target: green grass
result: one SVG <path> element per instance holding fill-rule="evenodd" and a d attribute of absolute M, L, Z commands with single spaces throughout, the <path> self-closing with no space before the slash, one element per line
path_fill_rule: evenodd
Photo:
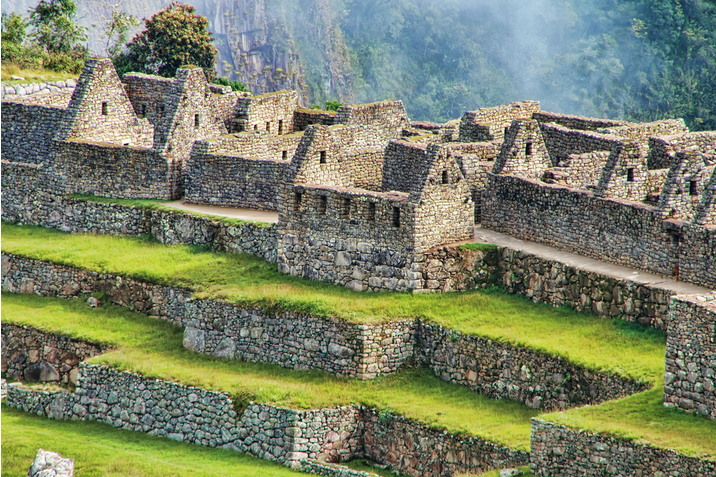
<path fill-rule="evenodd" d="M 663 448 L 676 449 L 680 452 L 691 456 L 716 460 L 716 422 L 699 415 L 687 413 L 677 409 L 671 409 L 663 407 L 663 384 L 645 392 L 596 406 L 588 406 L 561 413 L 554 413 L 541 416 L 539 418 L 575 429 L 579 429 L 645 444 L 656 442 Z"/>
<path fill-rule="evenodd" d="M 290 310 L 340 318 L 361 323 L 373 323 L 396 319 L 417 317 L 468 334 L 477 335 L 563 357 L 594 370 L 627 376 L 653 384 L 660 382 L 664 367 L 665 340 L 663 335 L 623 328 L 619 323 L 545 305 L 536 305 L 524 298 L 499 292 L 474 292 L 438 294 L 380 293 L 360 293 L 322 282 L 314 282 L 280 274 L 276 266 L 247 255 L 216 253 L 190 246 L 167 246 L 135 238 L 73 234 L 47 229 L 2 223 L 2 251 L 106 273 L 111 273 L 156 283 L 189 288 L 199 297 L 224 299 L 238 304 L 259 306 L 267 310 Z"/>
<path fill-rule="evenodd" d="M 64 457 L 75 459 L 75 477 L 90 477 L 129 476 L 133 477 L 166 476 L 232 476 L 251 477 L 256 476 L 287 477 L 301 475 L 277 464 L 229 450 L 213 449 L 150 436 L 142 433 L 122 430 L 98 422 L 57 421 L 25 413 L 8 407 L 2 404 L 2 476 L 25 476 L 39 448 L 59 453 Z"/>
<path fill-rule="evenodd" d="M 134 313 L 112 304 L 93 309 L 82 300 L 65 300 L 26 295 L 2 293 L 2 322 L 28 325 L 59 334 L 113 345 L 116 349 L 91 359 L 87 362 L 107 365 L 120 370 L 131 371 L 148 377 L 165 379 L 216 391 L 226 392 L 241 399 L 300 409 L 323 408 L 354 403 L 384 409 L 389 407 L 397 413 L 417 420 L 430 427 L 449 430 L 454 433 L 478 436 L 524 450 L 529 449 L 530 418 L 538 414 L 515 402 L 494 400 L 475 394 L 466 388 L 442 381 L 425 369 L 410 369 L 392 376 L 366 381 L 335 377 L 322 372 L 288 370 L 275 365 L 242 362 L 237 360 L 225 360 L 190 352 L 182 347 L 183 332 L 180 327 L 157 319 Z"/>
<path fill-rule="evenodd" d="M 531 471 L 529 466 L 526 466 L 517 468 L 523 471 L 523 477 L 534 477 L 534 475 Z M 500 477 L 500 470 L 495 470 L 480 475 L 479 477 Z M 467 477 L 475 474 L 459 474 L 458 477 Z"/>
<path fill-rule="evenodd" d="M 471 243 L 463 244 L 458 247 L 466 250 L 470 250 L 491 251 L 497 249 L 497 245 L 493 244 Z"/>
<path fill-rule="evenodd" d="M 0 74 L 0 78 L 4 84 L 24 84 L 54 81 L 60 81 L 70 79 L 77 79 L 80 75 L 63 72 L 59 72 L 43 69 L 24 69 L 14 64 L 3 62 Z M 18 76 L 24 78 L 24 80 L 10 80 L 11 76 Z"/>
<path fill-rule="evenodd" d="M 197 217 L 206 218 L 221 222 L 231 226 L 237 226 L 250 223 L 262 227 L 268 227 L 274 224 L 257 221 L 248 221 L 234 218 L 196 212 L 168 206 L 169 200 L 151 199 L 126 199 L 108 198 L 90 195 L 72 194 L 67 198 L 82 200 L 99 203 L 107 203 L 127 206 L 128 207 L 134 207 L 144 210 L 151 210 L 172 213 L 178 215 L 189 215 Z"/>

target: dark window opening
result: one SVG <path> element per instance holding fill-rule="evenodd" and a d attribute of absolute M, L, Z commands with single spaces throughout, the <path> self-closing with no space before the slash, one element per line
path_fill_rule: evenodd
<path fill-rule="evenodd" d="M 681 236 L 677 234 L 673 234 L 671 235 L 672 243 L 674 246 L 678 246 L 680 244 L 681 240 Z"/>
<path fill-rule="evenodd" d="M 107 116 L 108 114 L 108 103 L 106 102 L 102 102 L 101 105 L 101 114 Z"/>
<path fill-rule="evenodd" d="M 194 119 L 194 124 L 195 128 L 199 128 L 200 126 L 200 116 L 199 114 L 195 114 Z"/>
<path fill-rule="evenodd" d="M 258 131 L 258 124 L 255 124 L 254 127 L 254 131 Z"/>
<path fill-rule="evenodd" d="M 269 132 L 270 134 L 270 122 L 266 122 L 266 132 Z"/>
<path fill-rule="evenodd" d="M 139 110 L 139 117 L 141 118 L 145 118 L 146 116 L 146 104 L 141 104 Z"/>
<path fill-rule="evenodd" d="M 319 200 L 318 209 L 318 213 L 322 215 L 326 215 L 327 205 L 327 197 L 325 196 L 320 196 Z"/>
<path fill-rule="evenodd" d="M 368 220 L 371 221 L 375 221 L 376 217 L 376 205 L 373 201 L 368 204 Z"/>
<path fill-rule="evenodd" d="M 442 173 L 442 184 L 448 184 L 449 182 L 448 171 L 446 170 L 445 169 Z"/>
<path fill-rule="evenodd" d="M 165 105 L 164 104 L 160 104 L 158 108 L 159 114 L 160 116 L 164 114 L 165 109 Z"/>
<path fill-rule="evenodd" d="M 627 171 L 627 182 L 634 182 L 634 168 L 628 168 Z"/>
<path fill-rule="evenodd" d="M 278 135 L 284 134 L 283 133 L 283 120 L 279 120 L 278 123 Z"/>
<path fill-rule="evenodd" d="M 326 164 L 326 151 L 320 151 L 320 164 Z"/>
<path fill-rule="evenodd" d="M 341 215 L 344 218 L 350 218 L 350 213 L 351 203 L 350 198 L 343 198 L 342 202 Z"/>
<path fill-rule="evenodd" d="M 510 127 L 505 127 L 504 130 L 504 135 L 506 136 L 508 134 L 509 128 Z"/>
<path fill-rule="evenodd" d="M 396 227 L 400 227 L 400 208 L 398 207 L 393 207 L 393 226 Z"/>
<path fill-rule="evenodd" d="M 532 154 L 532 148 L 533 144 L 532 142 L 528 142 L 526 143 L 525 152 L 526 156 L 531 156 Z"/>
<path fill-rule="evenodd" d="M 300 192 L 296 192 L 295 195 L 294 209 L 297 213 L 301 211 L 302 199 L 302 193 Z"/>
<path fill-rule="evenodd" d="M 697 181 L 693 180 L 691 180 L 689 184 L 689 191 L 691 196 L 697 196 L 698 194 L 697 185 Z"/>
<path fill-rule="evenodd" d="M 288 153 L 285 149 L 283 152 L 282 150 L 282 160 L 286 161 L 288 158 Z"/>

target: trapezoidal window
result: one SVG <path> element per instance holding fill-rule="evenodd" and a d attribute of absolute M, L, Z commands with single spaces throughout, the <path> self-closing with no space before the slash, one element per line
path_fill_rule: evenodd
<path fill-rule="evenodd" d="M 376 219 L 376 204 L 373 202 L 369 202 L 368 207 L 368 217 L 367 217 L 369 221 L 375 221 Z"/>
<path fill-rule="evenodd" d="M 105 116 L 109 115 L 108 114 L 108 102 L 102 102 L 101 105 L 101 114 Z"/>
<path fill-rule="evenodd" d="M 442 172 L 442 184 L 448 184 L 449 182 L 449 178 L 447 169 Z"/>
<path fill-rule="evenodd" d="M 327 156 L 326 151 L 320 151 L 320 156 L 319 160 L 320 164 L 326 164 L 327 160 Z"/>
<path fill-rule="evenodd" d="M 295 212 L 299 212 L 301 211 L 302 201 L 302 195 L 304 195 L 300 192 L 296 192 L 295 194 L 294 201 L 294 208 Z"/>
<path fill-rule="evenodd" d="M 194 126 L 195 128 L 199 128 L 200 126 L 200 116 L 199 114 L 195 114 L 194 117 Z"/>
<path fill-rule="evenodd" d="M 627 171 L 627 182 L 634 182 L 634 168 L 628 168 Z"/>
<path fill-rule="evenodd" d="M 318 213 L 322 215 L 325 215 L 327 210 L 327 196 L 320 196 L 319 198 L 318 209 Z"/>
<path fill-rule="evenodd" d="M 266 132 L 270 133 L 270 122 L 266 122 Z"/>
<path fill-rule="evenodd" d="M 505 127 L 504 130 L 504 135 L 506 136 L 508 134 L 509 128 L 510 127 Z"/>
<path fill-rule="evenodd" d="M 282 160 L 286 161 L 288 158 L 288 151 L 284 150 L 283 152 L 282 150 Z"/>
<path fill-rule="evenodd" d="M 279 120 L 278 123 L 278 135 L 284 134 L 283 133 L 283 120 Z"/>
<path fill-rule="evenodd" d="M 393 207 L 393 226 L 396 227 L 400 227 L 400 208 L 398 207 Z"/>
<path fill-rule="evenodd" d="M 698 194 L 698 184 L 696 180 L 691 180 L 689 183 L 689 192 L 691 196 L 697 196 Z"/>
<path fill-rule="evenodd" d="M 349 219 L 350 217 L 351 206 L 351 202 L 350 198 L 343 198 L 342 200 L 341 213 L 341 217 L 345 219 Z"/>
<path fill-rule="evenodd" d="M 254 127 L 254 131 L 258 131 L 258 124 L 255 124 Z"/>
<path fill-rule="evenodd" d="M 139 109 L 139 117 L 141 118 L 145 118 L 146 116 L 146 111 L 147 107 L 146 104 L 140 104 Z"/>
<path fill-rule="evenodd" d="M 533 151 L 533 143 L 531 142 L 527 142 L 525 146 L 525 155 L 527 156 L 531 156 Z"/>

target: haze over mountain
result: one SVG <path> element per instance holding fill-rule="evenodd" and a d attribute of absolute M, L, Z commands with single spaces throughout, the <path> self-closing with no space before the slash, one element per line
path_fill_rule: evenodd
<path fill-rule="evenodd" d="M 466 110 L 532 98 L 541 102 L 543 109 L 590 116 L 647 120 L 683 116 L 691 129 L 716 129 L 716 3 L 712 0 L 596 0 L 588 3 L 575 0 L 310 0 L 194 0 L 198 11 L 209 18 L 219 52 L 219 73 L 244 82 L 255 94 L 278 89 L 298 89 L 305 104 L 321 104 L 330 98 L 348 102 L 369 102 L 387 98 L 402 99 L 412 119 L 443 121 L 459 117 Z M 83 25 L 96 24 L 111 11 L 112 1 L 76 0 Z M 171 2 L 159 0 L 124 0 L 124 10 L 140 17 L 149 16 Z M 26 11 L 36 0 L 4 0 L 4 11 Z M 91 29 L 90 48 L 101 54 L 99 29 Z"/>

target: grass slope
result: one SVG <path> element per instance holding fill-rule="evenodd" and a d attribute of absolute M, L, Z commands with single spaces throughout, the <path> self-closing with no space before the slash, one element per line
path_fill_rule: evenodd
<path fill-rule="evenodd" d="M 416 317 L 462 332 L 530 348 L 553 355 L 559 355 L 595 370 L 614 373 L 657 384 L 663 375 L 665 342 L 664 335 L 653 330 L 639 331 L 619 322 L 595 318 L 566 309 L 555 309 L 547 305 L 536 305 L 524 298 L 497 292 L 487 293 L 478 291 L 446 294 L 360 293 L 323 282 L 314 282 L 280 274 L 275 266 L 251 256 L 210 252 L 197 247 L 164 245 L 134 238 L 63 233 L 55 230 L 2 223 L 2 251 L 106 273 L 112 273 L 167 285 L 184 287 L 194 290 L 199 297 L 224 299 L 237 303 L 260 306 L 267 310 L 289 309 L 365 323 Z"/>
<path fill-rule="evenodd" d="M 110 476 L 137 477 L 162 476 L 197 476 L 286 477 L 301 475 L 280 465 L 229 450 L 213 449 L 150 436 L 146 434 L 122 430 L 98 422 L 57 421 L 24 413 L 2 405 L 2 476 L 25 476 L 39 448 L 52 451 L 75 460 L 75 477 Z"/>
<path fill-rule="evenodd" d="M 87 361 L 138 373 L 148 377 L 165 379 L 216 391 L 226 392 L 241 400 L 250 400 L 299 409 L 321 408 L 355 403 L 383 409 L 387 408 L 430 426 L 447 429 L 453 433 L 473 435 L 524 450 L 529 449 L 530 419 L 538 413 L 515 402 L 494 400 L 473 393 L 469 389 L 442 381 L 426 370 L 407 370 L 392 376 L 366 381 L 335 377 L 318 371 L 307 372 L 290 370 L 274 365 L 225 360 L 190 352 L 182 347 L 183 332 L 180 327 L 112 305 L 92 309 L 82 300 L 66 300 L 2 293 L 2 322 L 27 325 L 77 338 L 115 345 L 117 349 Z"/>
<path fill-rule="evenodd" d="M 4 84 L 23 84 L 56 81 L 61 81 L 69 79 L 78 79 L 79 75 L 65 72 L 59 72 L 51 70 L 41 69 L 34 69 L 22 68 L 14 64 L 3 62 L 0 71 L 0 78 Z M 23 80 L 11 80 L 12 75 L 24 78 Z"/>

